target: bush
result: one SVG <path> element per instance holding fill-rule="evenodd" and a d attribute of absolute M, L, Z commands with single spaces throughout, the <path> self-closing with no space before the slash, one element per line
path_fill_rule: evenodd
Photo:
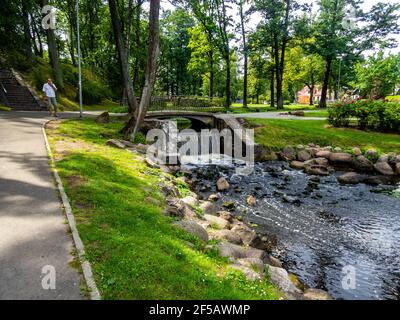
<path fill-rule="evenodd" d="M 350 125 L 350 123 L 356 123 L 357 127 L 363 130 L 368 129 L 383 131 L 389 131 L 400 132 L 400 103 L 386 102 L 382 100 L 370 101 L 372 100 L 362 100 L 343 104 L 337 104 L 328 108 L 328 120 L 330 124 L 339 127 L 345 127 Z"/>
<path fill-rule="evenodd" d="M 100 83 L 96 81 L 85 79 L 82 82 L 82 89 L 83 101 L 85 101 L 85 104 L 97 104 L 101 103 L 103 99 L 105 99 L 110 98 L 111 94 L 109 89 L 107 87 Z M 78 98 L 79 91 L 78 90 L 76 99 L 79 100 L 79 96 Z"/>

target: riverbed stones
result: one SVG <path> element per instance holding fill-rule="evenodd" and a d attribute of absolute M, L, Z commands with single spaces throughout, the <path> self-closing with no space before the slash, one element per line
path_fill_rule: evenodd
<path fill-rule="evenodd" d="M 200 225 L 197 223 L 193 221 L 189 220 L 181 220 L 183 221 L 178 221 L 172 224 L 179 228 L 184 230 L 190 234 L 195 236 L 199 238 L 204 242 L 208 242 L 209 238 L 207 231 Z"/>
<path fill-rule="evenodd" d="M 221 197 L 220 194 L 212 194 L 208 197 L 208 201 L 212 201 L 214 202 L 218 201 Z"/>
<path fill-rule="evenodd" d="M 210 225 L 218 229 L 227 229 L 230 227 L 230 223 L 226 220 L 220 217 L 213 215 L 208 214 L 204 214 L 204 218 L 208 223 L 209 221 Z"/>
<path fill-rule="evenodd" d="M 266 263 L 271 266 L 275 267 L 282 268 L 282 262 L 278 259 L 274 257 L 271 255 L 270 254 L 267 258 L 267 259 Z"/>
<path fill-rule="evenodd" d="M 360 156 L 362 153 L 360 148 L 356 147 L 352 148 L 352 150 L 355 156 Z"/>
<path fill-rule="evenodd" d="M 228 180 L 227 182 L 226 178 L 222 177 L 216 182 L 218 191 L 223 191 L 228 190 L 230 186 Z"/>
<path fill-rule="evenodd" d="M 233 202 L 229 201 L 225 201 L 223 204 L 223 207 L 226 209 L 231 211 L 235 209 L 235 204 Z"/>
<path fill-rule="evenodd" d="M 382 161 L 374 164 L 374 167 L 376 171 L 383 175 L 389 176 L 394 175 L 394 172 L 390 165 L 386 162 Z"/>
<path fill-rule="evenodd" d="M 329 160 L 331 163 L 345 165 L 350 165 L 352 162 L 352 155 L 348 153 L 342 152 L 336 152 L 330 154 Z"/>
<path fill-rule="evenodd" d="M 267 255 L 268 254 L 264 251 L 259 249 L 257 249 L 250 247 L 245 247 L 237 245 L 227 242 L 221 242 L 217 247 L 219 252 L 222 257 L 226 257 L 234 261 L 238 259 L 247 258 L 257 258 L 265 262 Z"/>
<path fill-rule="evenodd" d="M 238 223 L 234 225 L 231 229 L 231 230 L 239 235 L 245 245 L 250 245 L 254 240 L 257 235 L 256 232 L 243 223 L 239 222 Z"/>
<path fill-rule="evenodd" d="M 264 262 L 260 259 L 256 258 L 241 258 L 243 259 L 238 259 L 237 262 L 238 263 L 246 267 L 257 270 L 257 272 L 262 273 L 264 272 L 265 266 Z"/>
<path fill-rule="evenodd" d="M 233 231 L 231 230 L 224 229 L 220 230 L 209 229 L 208 231 L 211 238 L 213 239 L 220 240 L 224 240 L 231 243 L 238 245 L 242 245 L 242 241 L 239 235 Z"/>
<path fill-rule="evenodd" d="M 199 202 L 195 197 L 191 196 L 187 196 L 181 199 L 184 203 L 193 207 L 198 205 L 199 203 Z"/>
<path fill-rule="evenodd" d="M 217 209 L 215 203 L 210 201 L 200 201 L 199 206 L 200 208 L 204 214 L 215 215 L 217 211 Z"/>
<path fill-rule="evenodd" d="M 167 197 L 167 207 L 164 213 L 165 215 L 170 216 L 177 217 L 181 219 L 186 218 L 191 218 L 195 216 L 195 214 L 191 208 L 184 202 L 180 199 L 175 197 Z"/>
<path fill-rule="evenodd" d="M 315 155 L 316 157 L 321 158 L 329 159 L 330 155 L 331 155 L 331 151 L 327 150 L 322 150 L 318 151 Z"/>
<path fill-rule="evenodd" d="M 299 170 L 304 168 L 305 163 L 300 161 L 295 160 L 290 162 L 290 166 L 295 169 Z"/>
<path fill-rule="evenodd" d="M 287 146 L 282 150 L 281 155 L 281 156 L 284 160 L 288 161 L 291 161 L 296 159 L 296 153 L 295 149 L 291 146 Z"/>
<path fill-rule="evenodd" d="M 309 152 L 305 150 L 300 150 L 298 153 L 297 157 L 299 161 L 303 161 L 303 162 L 308 160 L 311 159 L 311 156 Z"/>
<path fill-rule="evenodd" d="M 253 207 L 255 206 L 257 201 L 255 197 L 253 195 L 249 195 L 246 200 L 246 201 L 249 206 L 253 206 Z"/>
<path fill-rule="evenodd" d="M 331 296 L 325 291 L 318 289 L 317 289 L 310 288 L 305 290 L 304 295 L 305 298 L 311 300 L 333 300 Z"/>
<path fill-rule="evenodd" d="M 234 263 L 236 264 L 232 264 L 231 267 L 238 270 L 242 272 L 248 280 L 253 281 L 261 280 L 264 278 L 264 274 L 260 273 L 257 272 L 250 267 L 245 266 L 239 263 Z"/>
<path fill-rule="evenodd" d="M 395 164 L 395 173 L 398 175 L 400 175 L 400 162 L 399 162 Z"/>
<path fill-rule="evenodd" d="M 233 220 L 233 216 L 232 213 L 231 213 L 227 211 L 218 211 L 217 214 L 219 217 L 224 219 L 231 223 L 232 223 L 234 219 Z"/>
<path fill-rule="evenodd" d="M 281 289 L 283 291 L 287 293 L 301 293 L 301 292 L 293 283 L 290 278 L 288 273 L 285 269 L 277 267 L 269 266 L 268 267 L 269 279 L 271 283 L 275 285 Z"/>
<path fill-rule="evenodd" d="M 340 183 L 345 184 L 357 184 L 362 182 L 365 180 L 365 176 L 358 173 L 353 172 L 349 172 L 337 177 L 337 179 Z"/>
<path fill-rule="evenodd" d="M 372 172 L 374 169 L 374 167 L 370 160 L 369 160 L 365 157 L 362 155 L 358 155 L 355 160 L 354 158 L 353 165 L 354 169 L 358 170 L 356 171 L 368 172 Z"/>
<path fill-rule="evenodd" d="M 305 166 L 305 172 L 308 174 L 313 175 L 326 176 L 330 174 L 330 173 L 329 169 L 325 166 L 321 165 L 308 165 L 310 166 Z"/>

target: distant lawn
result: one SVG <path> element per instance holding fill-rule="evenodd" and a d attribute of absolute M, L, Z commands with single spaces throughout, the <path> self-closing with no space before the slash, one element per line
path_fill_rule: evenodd
<path fill-rule="evenodd" d="M 51 146 L 57 161 L 57 166 L 69 197 L 77 220 L 78 229 L 86 248 L 87 259 L 92 263 L 95 280 L 104 299 L 194 299 L 198 300 L 219 299 L 279 299 L 281 294 L 265 280 L 253 282 L 246 280 L 243 274 L 228 267 L 227 260 L 218 256 L 216 250 L 208 249 L 196 238 L 172 226 L 173 219 L 162 214 L 165 207 L 165 197 L 160 191 L 160 184 L 165 174 L 158 170 L 147 167 L 143 160 L 125 150 L 121 150 L 104 145 L 112 137 L 119 137 L 118 131 L 123 124 L 112 117 L 112 122 L 104 125 L 96 124 L 91 118 L 82 121 L 72 120 L 63 122 L 58 128 L 51 124 L 47 129 Z M 188 191 L 182 182 L 179 189 Z"/>
<path fill-rule="evenodd" d="M 84 104 L 83 106 L 83 110 L 86 111 L 107 111 L 111 112 L 112 110 L 120 107 L 120 103 L 114 102 L 110 100 L 105 100 L 98 104 L 90 105 Z M 59 96 L 58 99 L 59 104 L 61 111 L 79 111 L 80 107 L 79 108 L 79 103 L 74 100 L 71 100 L 64 96 Z"/>
<path fill-rule="evenodd" d="M 316 117 L 327 118 L 328 116 L 328 111 L 326 110 L 319 110 L 317 111 L 309 112 L 305 112 L 305 117 Z"/>
<path fill-rule="evenodd" d="M 293 145 L 313 143 L 323 146 L 337 146 L 345 148 L 359 147 L 363 149 L 374 148 L 381 152 L 393 152 L 400 153 L 400 135 L 361 131 L 360 130 L 344 128 L 336 128 L 328 126 L 327 121 L 313 120 L 285 120 L 253 119 L 246 119 L 251 124 L 261 125 L 263 126 L 255 129 L 256 137 L 256 141 L 275 150 L 281 149 L 287 145 Z"/>
<path fill-rule="evenodd" d="M 263 104 L 249 104 L 247 108 L 243 108 L 242 104 L 233 103 L 229 111 L 236 114 L 245 113 L 266 112 L 285 112 L 299 110 L 313 110 L 317 107 L 316 106 L 312 106 L 305 104 L 297 104 L 285 105 L 283 110 L 275 108 L 271 108 L 268 103 L 267 105 Z"/>

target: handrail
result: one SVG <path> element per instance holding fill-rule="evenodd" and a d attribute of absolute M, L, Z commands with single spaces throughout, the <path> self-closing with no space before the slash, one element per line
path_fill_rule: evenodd
<path fill-rule="evenodd" d="M 3 102 L 6 106 L 9 106 L 9 104 L 6 94 L 7 96 L 7 91 L 2 82 L 0 81 L 1 90 L 0 91 L 0 96 Z"/>

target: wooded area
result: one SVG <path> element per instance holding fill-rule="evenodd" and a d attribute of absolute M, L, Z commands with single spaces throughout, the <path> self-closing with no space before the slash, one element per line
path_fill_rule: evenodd
<path fill-rule="evenodd" d="M 386 55 L 383 51 L 396 45 L 393 35 L 400 33 L 399 14 L 400 4 L 382 2 L 365 11 L 361 1 L 341 0 L 298 1 L 290 0 L 175 0 L 160 12 L 160 1 L 128 0 L 80 0 L 80 12 L 82 59 L 84 70 L 84 95 L 98 100 L 104 98 L 126 102 L 134 122 L 141 118 L 151 95 L 166 96 L 198 96 L 221 100 L 228 109 L 234 101 L 242 101 L 245 108 L 248 103 L 265 103 L 282 110 L 284 104 L 298 101 L 298 91 L 308 87 L 310 104 L 318 103 L 320 107 L 326 107 L 328 100 L 336 100 L 357 89 L 362 97 L 380 98 L 396 92 L 399 79 L 400 59 L 398 54 Z M 3 3 L 1 8 L 0 37 L 2 54 L 19 69 L 35 66 L 35 59 L 43 58 L 51 63 L 56 84 L 63 93 L 65 81 L 72 82 L 71 72 L 64 74 L 62 65 L 77 66 L 77 37 L 75 1 L 22 0 Z M 56 9 L 56 28 L 43 29 L 42 24 L 42 6 L 53 5 Z M 378 75 L 366 75 L 365 71 L 380 65 L 390 65 L 389 72 L 384 73 L 385 81 Z M 125 128 L 123 132 L 135 132 L 134 128 Z"/>

